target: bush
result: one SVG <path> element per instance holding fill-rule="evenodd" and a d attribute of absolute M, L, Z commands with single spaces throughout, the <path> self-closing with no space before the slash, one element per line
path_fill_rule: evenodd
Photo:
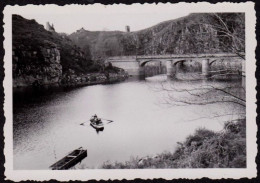
<path fill-rule="evenodd" d="M 166 152 L 160 154 L 155 157 L 148 157 L 140 159 L 136 158 L 132 158 L 131 160 L 124 163 L 112 163 L 108 162 L 102 165 L 102 168 L 169 168 L 246 168 L 246 119 L 238 119 L 238 120 L 226 122 L 224 126 L 224 130 L 220 132 L 214 132 L 210 130 L 204 129 L 200 129 L 196 130 L 194 134 L 187 137 L 184 143 L 178 143 L 180 146 L 176 149 L 174 153 Z"/>

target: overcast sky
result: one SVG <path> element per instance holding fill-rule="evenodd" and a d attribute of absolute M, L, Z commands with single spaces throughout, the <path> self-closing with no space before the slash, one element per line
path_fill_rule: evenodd
<path fill-rule="evenodd" d="M 54 26 L 57 32 L 61 32 L 70 33 L 74 32 L 82 27 L 86 29 L 91 31 L 110 30 L 116 30 L 125 31 L 125 26 L 129 24 L 131 31 L 135 31 L 143 29 L 154 25 L 163 21 L 174 19 L 187 15 L 191 12 L 183 12 L 183 9 L 178 8 L 174 8 L 173 4 L 167 4 L 148 4 L 142 5 L 138 4 L 130 5 L 109 5 L 105 6 L 100 4 L 79 6 L 70 6 L 68 9 L 68 6 L 63 7 L 57 6 L 33 6 L 33 8 L 29 6 L 16 11 L 20 15 L 28 19 L 35 19 L 39 23 L 45 26 L 47 21 L 54 24 Z"/>

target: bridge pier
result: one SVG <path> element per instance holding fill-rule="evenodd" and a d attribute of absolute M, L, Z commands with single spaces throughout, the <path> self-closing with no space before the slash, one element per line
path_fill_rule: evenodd
<path fill-rule="evenodd" d="M 139 66 L 138 71 L 138 75 L 141 77 L 145 76 L 145 70 L 143 66 Z"/>
<path fill-rule="evenodd" d="M 172 65 L 172 61 L 166 61 L 167 76 L 169 78 L 173 78 L 175 76 L 175 72 L 176 70 L 175 66 Z"/>
<path fill-rule="evenodd" d="M 206 60 L 202 60 L 202 75 L 204 79 L 207 79 L 210 75 L 209 70 L 210 72 L 210 68 L 209 59 L 204 59 Z"/>
<path fill-rule="evenodd" d="M 162 72 L 162 62 L 160 60 L 159 67 L 159 74 L 163 73 Z"/>

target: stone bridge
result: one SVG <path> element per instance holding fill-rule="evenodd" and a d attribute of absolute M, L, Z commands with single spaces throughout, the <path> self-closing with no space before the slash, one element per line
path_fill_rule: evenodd
<path fill-rule="evenodd" d="M 175 55 L 155 55 L 133 56 L 122 56 L 110 57 L 105 61 L 111 63 L 112 65 L 126 70 L 129 74 L 134 76 L 139 75 L 144 75 L 144 67 L 147 63 L 152 62 L 159 62 L 165 64 L 167 69 L 167 76 L 173 76 L 179 72 L 179 68 L 184 64 L 188 66 L 197 68 L 202 75 L 206 77 L 208 76 L 212 66 L 218 64 L 220 61 L 225 67 L 231 64 L 237 68 L 242 73 L 244 73 L 244 66 L 245 60 L 240 57 L 236 54 L 228 53 L 219 53 L 217 54 L 197 54 Z"/>

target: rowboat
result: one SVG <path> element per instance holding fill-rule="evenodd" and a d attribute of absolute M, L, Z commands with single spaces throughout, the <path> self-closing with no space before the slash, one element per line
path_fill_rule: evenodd
<path fill-rule="evenodd" d="M 104 129 L 104 125 L 103 122 L 97 123 L 94 121 L 90 120 L 90 125 L 94 128 L 98 130 L 103 130 Z"/>
<path fill-rule="evenodd" d="M 80 162 L 86 157 L 87 157 L 87 150 L 85 150 L 81 147 L 77 149 L 76 149 L 57 162 L 50 166 L 51 169 L 54 170 L 65 170 L 70 168 L 74 166 Z"/>
<path fill-rule="evenodd" d="M 104 125 L 101 119 L 99 117 L 98 119 L 96 115 L 94 115 L 90 120 L 90 125 L 97 130 L 102 131 L 104 129 Z"/>

